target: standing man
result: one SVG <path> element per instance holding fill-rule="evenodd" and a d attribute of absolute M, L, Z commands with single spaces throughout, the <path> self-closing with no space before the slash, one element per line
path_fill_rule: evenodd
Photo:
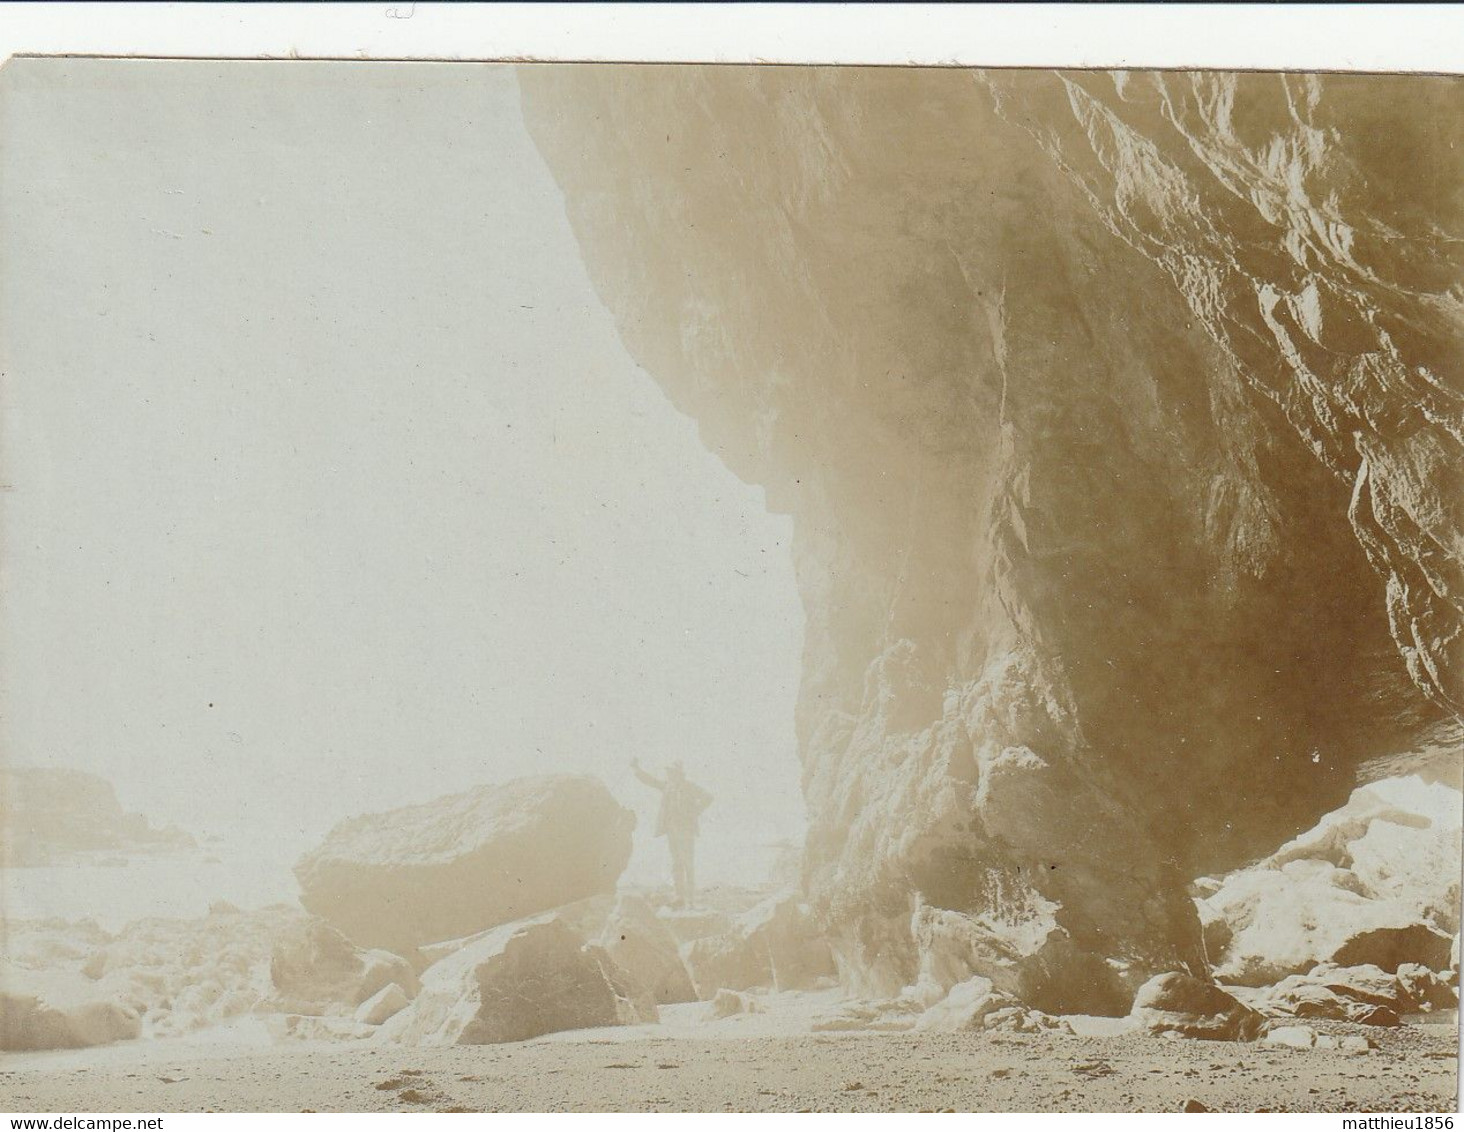
<path fill-rule="evenodd" d="M 656 836 L 666 836 L 670 852 L 677 906 L 690 908 L 694 895 L 694 844 L 701 814 L 711 803 L 712 797 L 708 792 L 688 780 L 681 761 L 672 762 L 663 781 L 646 772 L 634 758 L 630 767 L 640 781 L 661 791 L 662 795 L 658 815 Z"/>

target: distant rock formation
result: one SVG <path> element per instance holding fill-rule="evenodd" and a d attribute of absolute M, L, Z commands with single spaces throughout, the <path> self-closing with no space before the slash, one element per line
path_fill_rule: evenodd
<path fill-rule="evenodd" d="M 597 894 L 613 892 L 630 856 L 634 814 L 616 803 L 599 779 L 580 776 L 544 776 L 518 779 L 499 786 L 486 786 L 416 806 L 349 819 L 333 829 L 320 847 L 303 856 L 295 868 L 303 905 L 360 944 L 404 952 L 424 944 L 460 938 Z"/>
<path fill-rule="evenodd" d="M 97 775 L 70 769 L 16 767 L 0 770 L 0 867 L 46 866 L 73 863 L 88 854 L 103 852 L 123 854 L 196 849 L 194 838 L 175 827 L 154 827 L 142 814 L 123 811 L 112 785 Z"/>
<path fill-rule="evenodd" d="M 1345 800 L 1361 763 L 1445 739 L 1457 764 L 1464 587 L 1464 460 L 1459 233 L 1464 83 L 1427 77 L 995 72 L 892 69 L 535 66 L 520 70 L 525 121 L 561 188 L 591 276 L 631 353 L 698 424 L 707 447 L 795 519 L 794 560 L 808 622 L 798 722 L 809 823 L 803 877 L 851 991 L 878 997 L 930 976 L 950 987 L 977 974 L 1040 1010 L 1123 1013 L 1153 973 L 1208 970 L 1188 880 L 1253 862 Z"/>

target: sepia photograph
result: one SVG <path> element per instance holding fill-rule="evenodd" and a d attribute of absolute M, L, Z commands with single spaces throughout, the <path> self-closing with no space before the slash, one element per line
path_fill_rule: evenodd
<path fill-rule="evenodd" d="M 1450 75 L 898 66 L 15 57 L 0 73 L 0 1108 L 24 1113 L 943 1112 L 1456 1112 L 1464 728 L 1464 84 Z"/>

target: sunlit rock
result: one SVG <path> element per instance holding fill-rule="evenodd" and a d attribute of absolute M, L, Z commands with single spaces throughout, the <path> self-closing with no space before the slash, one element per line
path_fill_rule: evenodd
<path fill-rule="evenodd" d="M 1458 932 L 1459 868 L 1461 845 L 1461 798 L 1459 790 L 1412 777 L 1374 782 L 1355 791 L 1348 803 L 1256 864 L 1224 878 L 1200 902 L 1209 956 L 1219 978 L 1256 987 L 1311 970 L 1319 963 L 1332 962 L 1343 967 L 1374 964 L 1392 972 L 1407 962 L 1442 971 L 1448 964 L 1452 943 Z"/>
<path fill-rule="evenodd" d="M 76 969 L 103 992 L 137 1012 L 143 1018 L 143 1037 L 163 1037 L 191 1032 L 268 1008 L 278 994 L 271 980 L 271 959 L 280 941 L 298 937 L 309 918 L 297 908 L 277 906 L 246 912 L 218 909 L 199 919 L 149 918 L 132 922 L 119 932 L 106 934 Z M 79 926 L 81 938 L 91 938 L 90 928 Z M 27 924 L 14 934 L 25 936 Z"/>
<path fill-rule="evenodd" d="M 358 1006 L 353 1015 L 355 1021 L 375 1026 L 383 1023 L 406 1007 L 410 1001 L 410 996 L 397 983 L 391 983 L 382 988 Z"/>

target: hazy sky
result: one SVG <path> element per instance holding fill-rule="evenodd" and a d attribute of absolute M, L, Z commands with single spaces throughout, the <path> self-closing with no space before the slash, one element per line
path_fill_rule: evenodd
<path fill-rule="evenodd" d="M 4 754 L 15 763 L 83 767 L 113 779 L 125 804 L 193 830 L 247 830 L 278 844 L 308 844 L 338 818 L 527 773 L 589 770 L 642 814 L 637 872 L 655 868 L 665 850 L 649 844 L 654 800 L 624 770 L 632 754 L 654 765 L 677 756 L 716 796 L 704 858 L 798 833 L 802 814 L 791 719 L 804 629 L 787 548 L 791 526 L 701 447 L 694 427 L 628 357 L 586 280 L 556 187 L 522 128 L 512 70 L 485 66 L 15 61 L 0 72 L 0 342 L 4 365 Z"/>

